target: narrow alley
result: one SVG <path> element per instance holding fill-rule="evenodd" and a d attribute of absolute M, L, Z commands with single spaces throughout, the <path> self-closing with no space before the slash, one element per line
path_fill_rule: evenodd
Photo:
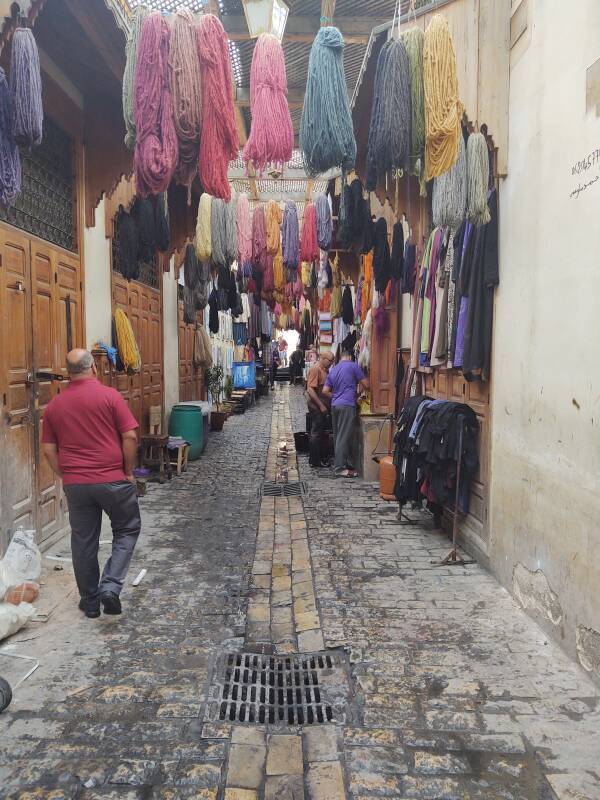
<path fill-rule="evenodd" d="M 10 666 L 3 653 L 22 653 L 39 659 L 39 667 L 20 687 L 9 710 L 0 717 L 0 796 L 6 800 L 141 800 L 145 798 L 213 800 L 362 800 L 378 798 L 545 800 L 600 797 L 599 691 L 580 668 L 552 643 L 498 583 L 479 566 L 441 567 L 432 564 L 446 554 L 449 540 L 418 517 L 413 525 L 398 526 L 395 505 L 381 502 L 375 484 L 333 478 L 330 470 L 313 470 L 293 451 L 293 431 L 302 428 L 305 403 L 302 389 L 279 385 L 272 396 L 230 422 L 224 432 L 209 439 L 209 453 L 169 486 L 153 485 L 142 502 L 143 530 L 123 595 L 124 615 L 88 621 L 78 612 L 69 562 L 45 559 L 45 593 L 56 602 L 45 619 L 29 625 L 0 650 L 0 669 Z M 274 497 L 264 493 L 286 470 L 288 483 L 304 482 L 304 496 Z M 52 554 L 68 553 L 68 539 L 51 549 Z M 142 567 L 148 572 L 137 588 L 130 584 Z M 60 576 L 62 596 L 50 591 Z"/>

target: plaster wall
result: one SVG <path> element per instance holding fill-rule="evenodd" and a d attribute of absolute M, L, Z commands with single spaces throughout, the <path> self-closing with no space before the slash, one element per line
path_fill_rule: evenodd
<path fill-rule="evenodd" d="M 172 258 L 170 272 L 163 272 L 163 322 L 164 384 L 165 418 L 167 426 L 172 407 L 179 401 L 179 361 L 178 328 L 177 278 L 175 273 L 174 258 Z"/>
<path fill-rule="evenodd" d="M 84 227 L 85 290 L 85 333 L 86 347 L 91 349 L 98 340 L 102 340 L 108 344 L 111 340 L 111 315 L 112 311 L 110 254 L 111 240 L 106 238 L 105 231 L 104 197 L 96 209 L 95 226 L 91 228 Z"/>
<path fill-rule="evenodd" d="M 500 188 L 500 243 L 501 283 L 496 295 L 493 371 L 489 558 L 493 570 L 534 618 L 600 681 L 600 394 L 598 347 L 600 336 L 600 294 L 597 289 L 600 260 L 598 216 L 600 209 L 600 118 L 594 110 L 586 112 L 586 71 L 600 56 L 600 4 L 595 0 L 579 0 L 566 6 L 558 0 L 527 0 L 527 28 L 511 48 L 508 173 Z"/>

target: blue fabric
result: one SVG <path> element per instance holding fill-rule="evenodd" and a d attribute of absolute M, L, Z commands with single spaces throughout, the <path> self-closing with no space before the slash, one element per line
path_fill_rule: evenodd
<path fill-rule="evenodd" d="M 232 375 L 233 385 L 235 389 L 256 389 L 256 366 L 254 362 L 233 362 L 232 367 Z"/>

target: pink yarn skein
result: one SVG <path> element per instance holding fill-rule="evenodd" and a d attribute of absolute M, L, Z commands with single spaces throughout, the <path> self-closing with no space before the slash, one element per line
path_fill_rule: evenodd
<path fill-rule="evenodd" d="M 301 261 L 310 262 L 316 261 L 319 257 L 319 248 L 317 234 L 317 226 L 316 209 L 314 203 L 309 201 L 306 205 L 304 211 L 302 232 L 301 236 L 300 253 Z"/>

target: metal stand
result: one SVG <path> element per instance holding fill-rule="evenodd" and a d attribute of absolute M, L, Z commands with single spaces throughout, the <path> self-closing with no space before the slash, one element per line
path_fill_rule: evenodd
<path fill-rule="evenodd" d="M 452 531 L 452 548 L 445 558 L 438 562 L 431 562 L 437 566 L 461 565 L 474 564 L 475 560 L 466 560 L 458 556 L 457 546 L 460 484 L 462 467 L 463 443 L 464 423 L 461 417 L 459 424 L 458 454 L 457 459 L 457 468 Z"/>

